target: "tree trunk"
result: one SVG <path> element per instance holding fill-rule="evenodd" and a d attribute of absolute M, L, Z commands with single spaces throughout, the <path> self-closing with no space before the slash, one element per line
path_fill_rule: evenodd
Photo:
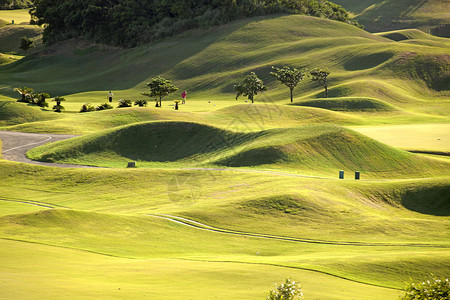
<path fill-rule="evenodd" d="M 250 99 L 253 104 L 254 102 L 253 95 L 252 97 L 251 95 Z"/>
<path fill-rule="evenodd" d="M 328 98 L 328 90 L 326 85 L 325 88 L 325 97 Z"/>
<path fill-rule="evenodd" d="M 293 102 L 293 88 L 290 88 L 290 94 L 291 102 Z"/>
<path fill-rule="evenodd" d="M 159 103 L 159 107 L 162 107 L 162 102 L 161 104 L 162 100 L 162 96 L 160 96 Z"/>

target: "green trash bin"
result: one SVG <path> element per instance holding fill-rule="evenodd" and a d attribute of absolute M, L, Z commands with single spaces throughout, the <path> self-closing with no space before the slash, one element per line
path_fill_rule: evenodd
<path fill-rule="evenodd" d="M 344 171 L 339 171 L 339 179 L 344 179 Z"/>
<path fill-rule="evenodd" d="M 360 178 L 360 173 L 361 172 L 357 171 L 355 173 L 355 180 L 359 180 Z"/>

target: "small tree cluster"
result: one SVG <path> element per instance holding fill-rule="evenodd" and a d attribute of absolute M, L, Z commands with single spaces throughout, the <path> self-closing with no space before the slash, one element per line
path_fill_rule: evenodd
<path fill-rule="evenodd" d="M 42 107 L 48 107 L 48 102 L 47 104 L 46 99 L 50 97 L 50 95 L 44 92 L 42 93 L 35 93 L 33 89 L 32 88 L 24 87 L 18 87 L 20 88 L 15 88 L 14 91 L 16 91 L 20 94 L 20 98 L 17 101 L 39 106 Z"/>
<path fill-rule="evenodd" d="M 271 290 L 270 289 L 269 294 L 266 299 L 269 300 L 297 300 L 304 299 L 303 296 L 302 290 L 298 282 L 292 281 L 289 277 L 285 282 L 279 285 L 275 283 L 275 287 Z"/>
<path fill-rule="evenodd" d="M 400 299 L 404 300 L 427 300 L 431 299 L 436 300 L 445 300 L 450 299 L 450 283 L 448 279 L 442 279 L 432 278 L 432 279 L 424 281 L 418 284 L 412 283 L 408 286 L 406 290 L 406 294 Z"/>
<path fill-rule="evenodd" d="M 108 109 L 112 109 L 113 108 L 110 104 L 106 103 L 100 104 L 100 105 L 95 107 L 92 105 L 88 103 L 84 103 L 81 108 L 80 111 L 80 113 L 84 112 L 99 111 Z"/>
<path fill-rule="evenodd" d="M 293 91 L 297 86 L 307 75 L 307 71 L 289 67 L 287 66 L 280 68 L 272 66 L 273 71 L 268 73 L 290 89 L 290 99 L 293 103 Z M 246 96 L 254 104 L 254 96 L 258 94 L 258 92 L 262 92 L 267 90 L 267 88 L 254 72 L 251 73 L 245 77 L 242 83 L 234 85 L 234 89 L 237 93 L 235 98 L 238 99 L 242 95 Z M 325 70 L 318 68 L 316 68 L 309 72 L 308 76 L 310 76 L 312 80 L 317 82 L 325 88 L 325 95 L 328 99 L 328 85 L 327 78 L 330 73 L 326 68 Z"/>

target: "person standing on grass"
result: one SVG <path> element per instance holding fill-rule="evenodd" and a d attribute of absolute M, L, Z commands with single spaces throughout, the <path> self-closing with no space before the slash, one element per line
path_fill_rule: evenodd
<path fill-rule="evenodd" d="M 112 102 L 114 96 L 112 92 L 110 91 L 109 90 L 108 98 L 109 102 Z"/>
<path fill-rule="evenodd" d="M 187 91 L 183 91 L 181 95 L 182 97 L 182 104 L 185 104 L 186 97 L 187 95 Z"/>

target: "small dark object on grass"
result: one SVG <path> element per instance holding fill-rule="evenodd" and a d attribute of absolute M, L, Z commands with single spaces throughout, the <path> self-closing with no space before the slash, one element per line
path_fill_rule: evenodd
<path fill-rule="evenodd" d="M 127 168 L 136 168 L 136 163 L 134 162 L 128 162 Z"/>

